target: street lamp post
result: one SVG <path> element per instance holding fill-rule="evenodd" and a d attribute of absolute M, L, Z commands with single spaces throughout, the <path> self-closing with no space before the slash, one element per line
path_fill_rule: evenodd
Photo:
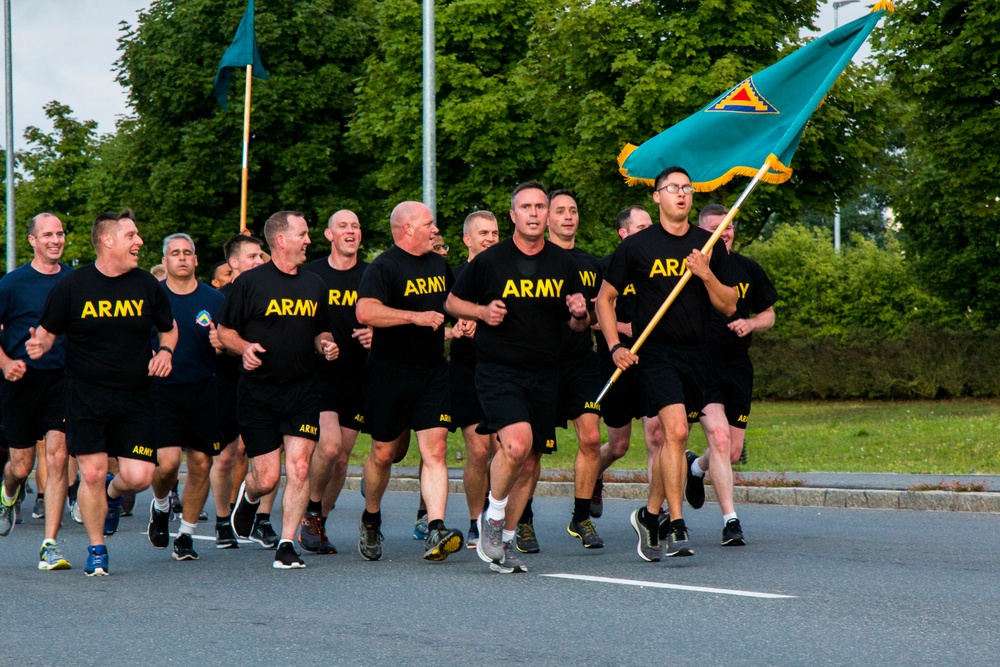
<path fill-rule="evenodd" d="M 839 252 L 841 244 L 841 223 L 839 202 L 835 197 L 835 205 L 833 226 L 834 246 L 835 252 Z M 839 26 L 839 9 L 843 6 L 860 2 L 860 0 L 837 0 L 832 3 L 834 12 L 834 29 L 836 30 Z"/>

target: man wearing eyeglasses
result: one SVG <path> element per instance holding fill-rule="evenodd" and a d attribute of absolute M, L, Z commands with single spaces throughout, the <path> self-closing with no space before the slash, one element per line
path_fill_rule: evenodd
<path fill-rule="evenodd" d="M 727 255 L 723 247 L 706 255 L 700 251 L 712 234 L 689 223 L 694 188 L 685 169 L 670 166 L 655 178 L 653 200 L 659 207 L 659 223 L 625 238 L 616 250 L 597 299 L 597 316 L 615 365 L 623 371 L 638 363 L 650 410 L 656 412 L 665 432 L 665 444 L 654 464 L 646 506 L 632 513 L 630 521 L 638 537 L 637 553 L 647 562 L 661 559 L 658 531 L 658 513 L 666 497 L 671 521 L 666 532 L 666 557 L 694 555 L 681 511 L 687 468 L 685 454 L 688 432 L 688 414 L 702 411 L 710 363 L 707 341 L 712 308 L 729 317 L 736 309 L 737 293 L 726 276 Z M 688 269 L 694 275 L 653 329 L 641 351 L 641 359 L 620 343 L 614 306 L 616 297 L 629 285 L 635 285 L 636 299 L 632 331 L 642 331 Z"/>

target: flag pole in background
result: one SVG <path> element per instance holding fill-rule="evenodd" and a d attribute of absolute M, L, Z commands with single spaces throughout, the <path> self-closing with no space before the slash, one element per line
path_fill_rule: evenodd
<path fill-rule="evenodd" d="M 252 85 L 252 78 L 256 76 L 266 81 L 269 77 L 261 62 L 256 39 L 254 25 L 255 13 L 254 0 L 249 0 L 231 44 L 223 56 L 218 67 L 214 87 L 214 93 L 223 110 L 228 110 L 228 94 L 233 68 L 245 68 L 246 73 L 242 159 L 240 227 L 240 233 L 246 232 L 248 185 L 248 163 L 250 132 L 250 116 Z"/>
<path fill-rule="evenodd" d="M 701 251 L 708 253 L 731 222 L 742 204 L 759 182 L 778 184 L 786 182 L 792 175 L 790 164 L 810 116 L 819 107 L 836 80 L 886 11 L 893 11 L 893 2 L 880 0 L 869 14 L 818 38 L 732 88 L 699 111 L 638 146 L 627 144 L 618 157 L 621 172 L 629 185 L 643 184 L 654 185 L 656 175 L 669 166 L 681 165 L 690 173 L 692 185 L 699 192 L 713 191 L 738 175 L 754 177 Z M 635 355 L 693 274 L 687 269 L 630 350 Z M 594 402 L 600 402 L 622 371 L 617 369 Z"/>

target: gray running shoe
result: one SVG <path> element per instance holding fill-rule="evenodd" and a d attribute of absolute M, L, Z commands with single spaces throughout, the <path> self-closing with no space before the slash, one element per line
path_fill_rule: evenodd
<path fill-rule="evenodd" d="M 674 525 L 672 522 L 667 534 L 665 554 L 668 557 L 677 557 L 690 556 L 694 555 L 694 551 L 691 547 L 686 527 L 680 519 L 680 525 Z"/>
<path fill-rule="evenodd" d="M 512 542 L 504 542 L 504 557 L 501 563 L 490 563 L 490 569 L 495 572 L 503 574 L 520 573 L 526 573 L 528 569 L 526 564 L 520 560 L 517 550 Z"/>
<path fill-rule="evenodd" d="M 463 543 L 463 537 L 461 532 L 456 529 L 448 529 L 443 525 L 430 533 L 425 541 L 425 548 L 424 559 L 431 561 L 443 561 L 451 554 L 461 550 Z"/>
<path fill-rule="evenodd" d="M 36 500 L 33 506 L 32 513 L 32 518 L 37 519 L 41 519 L 45 517 L 45 505 L 44 498 L 36 497 Z"/>
<path fill-rule="evenodd" d="M 70 514 L 74 522 L 78 524 L 82 524 L 83 522 L 81 510 L 78 501 L 74 501 L 70 508 Z"/>
<path fill-rule="evenodd" d="M 425 514 L 415 521 L 415 526 L 412 535 L 414 540 L 426 540 L 430 534 L 427 514 Z"/>
<path fill-rule="evenodd" d="M 733 518 L 727 522 L 723 530 L 721 546 L 744 546 L 746 543 L 742 530 L 740 522 L 738 518 Z"/>
<path fill-rule="evenodd" d="M 533 524 L 529 523 L 519 523 L 516 530 L 515 547 L 522 553 L 539 553 L 540 549 L 534 529 Z"/>
<path fill-rule="evenodd" d="M 0 500 L 0 538 L 8 535 L 12 529 L 16 521 L 15 512 L 15 506 L 3 504 L 2 500 Z"/>
<path fill-rule="evenodd" d="M 476 550 L 481 560 L 490 563 L 499 563 L 503 561 L 504 555 L 503 528 L 503 521 L 492 521 L 487 518 L 485 509 L 479 517 L 478 524 L 480 538 Z"/>
<path fill-rule="evenodd" d="M 382 555 L 382 544 L 383 536 L 380 531 L 380 527 L 373 524 L 366 524 L 359 517 L 359 523 L 360 537 L 358 545 L 358 549 L 361 556 L 365 559 L 371 561 L 376 561 L 381 559 Z"/>
<path fill-rule="evenodd" d="M 650 562 L 657 562 L 661 560 L 661 548 L 659 542 L 658 530 L 650 530 L 641 521 L 639 515 L 641 508 L 634 511 L 630 516 L 630 522 L 638 538 L 637 551 L 638 555 L 644 560 Z"/>
<path fill-rule="evenodd" d="M 40 549 L 40 556 L 38 569 L 42 571 L 71 569 L 71 565 L 67 559 L 59 552 L 57 544 L 53 541 L 45 541 Z"/>
<path fill-rule="evenodd" d="M 597 532 L 593 520 L 589 519 L 579 522 L 571 520 L 567 528 L 568 533 L 572 536 L 580 539 L 584 547 L 588 549 L 598 549 L 604 547 L 604 542 Z"/>

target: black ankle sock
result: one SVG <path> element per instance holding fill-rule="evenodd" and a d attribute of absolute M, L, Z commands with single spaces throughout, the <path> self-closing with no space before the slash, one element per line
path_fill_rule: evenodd
<path fill-rule="evenodd" d="M 670 525 L 671 530 L 680 529 L 686 529 L 686 525 L 682 517 L 681 519 L 671 520 Z"/>
<path fill-rule="evenodd" d="M 322 514 L 322 508 L 321 501 L 315 501 L 309 500 L 306 510 L 308 513 L 317 514 Z"/>
<path fill-rule="evenodd" d="M 429 522 L 428 527 L 429 531 L 434 531 L 445 526 L 443 520 L 434 520 Z"/>
<path fill-rule="evenodd" d="M 229 523 L 230 519 L 230 515 L 222 516 L 216 515 L 216 522 L 217 524 L 224 523 Z"/>
<path fill-rule="evenodd" d="M 648 529 L 652 530 L 658 528 L 658 516 L 649 512 L 644 506 L 640 511 L 639 516 L 640 522 Z"/>
<path fill-rule="evenodd" d="M 378 526 L 382 525 L 381 524 L 381 514 L 380 510 L 374 513 L 371 513 L 364 509 L 362 516 L 362 522 L 366 524 Z"/>
<path fill-rule="evenodd" d="M 38 493 L 37 494 L 37 500 L 44 500 L 44 496 L 45 496 L 44 492 L 40 492 Z"/>
<path fill-rule="evenodd" d="M 576 522 L 581 522 L 590 518 L 590 498 L 574 498 L 573 521 Z"/>
<path fill-rule="evenodd" d="M 423 517 L 427 515 L 427 511 L 424 507 L 424 509 L 419 509 L 417 510 L 416 519 L 419 520 Z"/>
<path fill-rule="evenodd" d="M 256 513 L 255 516 L 255 521 L 269 521 L 270 519 L 270 513 Z"/>
<path fill-rule="evenodd" d="M 523 511 L 518 523 L 533 523 L 532 499 L 529 500 Z"/>

